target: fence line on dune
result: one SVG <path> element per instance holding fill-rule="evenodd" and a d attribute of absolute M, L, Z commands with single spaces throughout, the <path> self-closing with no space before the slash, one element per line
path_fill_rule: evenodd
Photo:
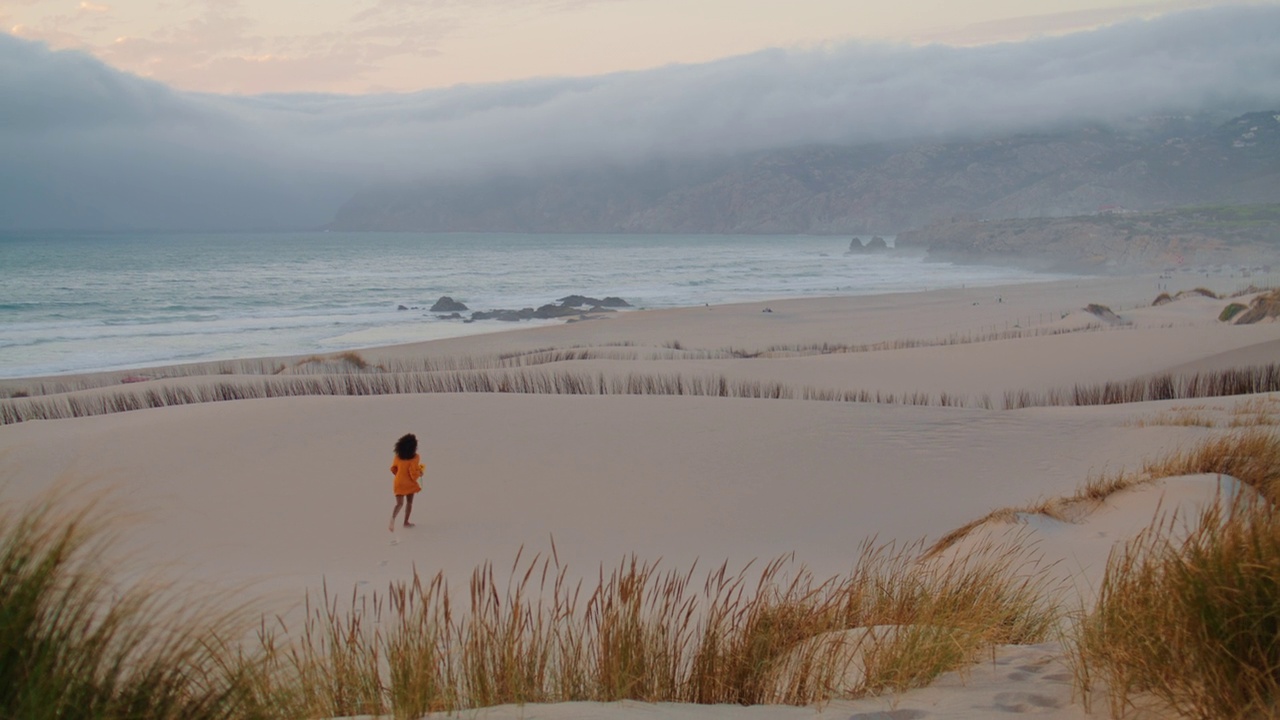
<path fill-rule="evenodd" d="M 623 395 L 678 396 L 883 404 L 1008 410 L 1033 407 L 1101 405 L 1280 392 L 1280 362 L 1267 365 L 1185 375 L 1167 374 L 1043 391 L 1007 390 L 998 406 L 987 393 L 975 396 L 955 393 L 917 391 L 893 392 L 858 389 L 826 389 L 775 382 L 731 379 L 724 375 L 700 375 L 637 373 L 610 376 L 602 372 L 534 371 L 344 374 L 269 378 L 239 377 L 233 380 L 200 384 L 133 386 L 126 390 L 43 397 L 0 400 L 0 425 L 30 421 L 94 416 L 135 410 L 214 402 L 304 396 L 370 396 L 407 394 L 466 393 L 560 395 Z"/>

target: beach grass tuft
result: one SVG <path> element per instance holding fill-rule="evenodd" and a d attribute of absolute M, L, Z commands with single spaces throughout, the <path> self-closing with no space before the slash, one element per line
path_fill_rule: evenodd
<path fill-rule="evenodd" d="M 1236 317 L 1234 322 L 1238 325 L 1251 324 L 1280 317 L 1280 288 L 1257 296 L 1251 301 L 1250 306 Z"/>
<path fill-rule="evenodd" d="M 222 639 L 231 635 L 230 616 L 218 616 L 176 601 L 161 590 L 145 584 L 123 589 L 110 581 L 103 559 L 105 527 L 90 521 L 87 511 L 65 513 L 49 500 L 31 507 L 7 510 L 0 517 L 0 716 L 8 718 L 171 718 L 175 720 L 255 717 L 248 689 L 252 668 L 239 660 Z"/>
<path fill-rule="evenodd" d="M 1175 452 L 1163 458 L 1145 463 L 1140 471 L 1144 477 L 1153 478 L 1206 473 L 1230 475 L 1250 486 L 1270 502 L 1280 502 L 1280 434 L 1269 428 L 1258 426 L 1207 439 L 1190 448 Z"/>
<path fill-rule="evenodd" d="M 1097 609 L 1080 623 L 1073 661 L 1078 682 L 1087 693 L 1101 688 L 1114 717 L 1124 717 L 1136 709 L 1154 709 L 1162 715 L 1226 720 L 1275 717 L 1280 700 L 1280 574 L 1280 521 L 1271 503 L 1239 501 L 1226 510 L 1217 507 L 1206 510 L 1184 542 L 1171 542 L 1166 528 L 1153 528 L 1111 558 L 1103 581 Z"/>
<path fill-rule="evenodd" d="M 1222 310 L 1218 317 L 1219 322 L 1230 322 L 1242 312 L 1246 310 L 1246 306 L 1239 303 L 1230 303 Z"/>

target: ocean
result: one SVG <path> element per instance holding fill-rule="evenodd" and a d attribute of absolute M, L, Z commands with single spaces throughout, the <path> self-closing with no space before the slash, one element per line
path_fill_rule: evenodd
<path fill-rule="evenodd" d="M 258 234 L 0 234 L 0 378 L 49 375 L 245 357 L 309 354 L 527 327 L 530 323 L 446 320 L 425 311 L 445 294 L 475 310 L 536 307 L 570 294 L 622 297 L 637 308 L 657 308 L 798 297 L 864 294 L 1011 283 L 1047 277 L 1015 269 L 925 262 L 922 253 L 846 254 L 850 237 L 799 236 L 438 234 L 311 232 Z"/>

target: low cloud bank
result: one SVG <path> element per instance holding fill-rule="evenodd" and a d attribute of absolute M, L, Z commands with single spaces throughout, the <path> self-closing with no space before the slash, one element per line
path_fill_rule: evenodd
<path fill-rule="evenodd" d="M 43 46 L 0 34 L 0 151 L 6 159 L 0 182 L 0 227 L 265 228 L 321 224 L 355 190 L 370 183 L 538 170 L 584 163 L 620 163 L 655 157 L 679 158 L 810 143 L 851 143 L 1006 132 L 1151 114 L 1268 109 L 1280 103 L 1280 6 L 1254 6 L 1191 11 L 1067 36 L 970 48 L 852 43 L 807 50 L 772 50 L 710 63 L 585 78 L 550 78 L 395 95 L 362 96 L 282 95 L 239 97 L 185 93 L 117 71 L 75 51 L 50 52 Z"/>

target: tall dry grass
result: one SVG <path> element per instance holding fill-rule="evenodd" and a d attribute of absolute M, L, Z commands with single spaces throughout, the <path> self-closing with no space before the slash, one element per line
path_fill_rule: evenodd
<path fill-rule="evenodd" d="M 1247 310 L 1237 316 L 1234 320 L 1235 324 L 1252 324 L 1268 319 L 1273 319 L 1280 316 L 1280 288 L 1257 296 L 1251 302 Z"/>
<path fill-rule="evenodd" d="M 1276 511 L 1280 488 L 1280 433 L 1259 425 L 1213 438 L 1145 464 L 1139 473 L 1096 480 L 1088 491 L 1105 495 L 1146 479 L 1198 473 L 1230 474 L 1258 492 L 1207 508 L 1198 518 L 1173 518 L 1149 529 L 1111 556 L 1094 611 L 1078 619 L 1071 656 L 1077 682 L 1088 701 L 1101 693 L 1115 718 L 1135 714 L 1229 720 L 1280 717 L 1280 537 L 1280 517 Z M 1190 531 L 1178 532 L 1189 523 Z"/>
<path fill-rule="evenodd" d="M 1280 521 L 1271 503 L 1255 502 L 1206 510 L 1185 542 L 1171 542 L 1167 529 L 1153 528 L 1110 559 L 1096 611 L 1081 623 L 1075 657 L 1076 675 L 1087 691 L 1103 692 L 1114 717 L 1124 717 L 1138 709 L 1155 710 L 1167 716 L 1230 720 L 1280 717 L 1280 559 Z"/>
<path fill-rule="evenodd" d="M 0 716 L 28 718 L 279 718 L 390 715 L 402 718 L 509 703 L 624 700 L 751 704 L 820 702 L 831 697 L 906 689 L 978 658 L 995 643 L 1040 641 L 1054 619 L 1034 583 L 1014 578 L 1002 564 L 924 569 L 916 562 L 917 548 L 864 545 L 853 574 L 819 581 L 790 557 L 732 574 L 724 564 L 696 583 L 693 571 L 661 571 L 657 564 L 629 558 L 591 584 L 570 578 L 554 555 L 515 560 L 504 583 L 489 563 L 472 573 L 465 607 L 457 607 L 444 576 L 394 583 L 385 594 L 341 600 L 325 587 L 293 627 L 282 618 L 266 623 L 246 646 L 243 629 L 221 615 L 210 620 L 151 586 L 125 591 L 111 583 L 100 560 L 99 529 L 86 523 L 84 515 L 57 515 L 50 506 L 3 516 L 0 534 Z"/>
<path fill-rule="evenodd" d="M 1273 429 L 1258 426 L 1210 438 L 1187 449 L 1174 452 L 1162 458 L 1144 463 L 1140 471 L 1144 477 L 1167 477 L 1191 474 L 1212 473 L 1230 475 L 1250 486 L 1270 502 L 1280 503 L 1280 434 Z"/>
<path fill-rule="evenodd" d="M 103 564 L 103 527 L 90 522 L 86 513 L 62 513 L 49 501 L 34 507 L 8 510 L 0 515 L 0 717 L 33 720 L 61 718 L 147 718 L 187 720 L 260 717 L 247 682 L 254 672 L 224 641 L 234 630 L 227 615 L 217 616 L 187 605 L 154 586 L 117 587 Z"/>
<path fill-rule="evenodd" d="M 851 576 L 820 581 L 789 559 L 774 560 L 753 575 L 748 568 L 733 574 L 723 564 L 697 583 L 692 572 L 661 571 L 656 564 L 628 558 L 590 587 L 568 578 L 553 556 L 515 562 L 503 587 L 488 564 L 471 575 L 466 613 L 454 607 L 443 576 L 394 584 L 387 594 L 341 611 L 329 601 L 311 608 L 307 630 L 289 638 L 287 628 L 264 636 L 270 682 L 259 688 L 260 701 L 290 696 L 312 715 L 390 713 L 399 718 L 417 717 L 428 711 L 457 711 L 505 703 L 636 700 L 720 704 L 809 704 L 837 697 L 904 689 L 927 684 L 935 675 L 976 660 L 994 644 L 1041 641 L 1055 619 L 1034 581 L 1012 578 L 1007 562 L 925 570 L 916 563 L 916 548 L 899 552 L 867 544 Z"/>

